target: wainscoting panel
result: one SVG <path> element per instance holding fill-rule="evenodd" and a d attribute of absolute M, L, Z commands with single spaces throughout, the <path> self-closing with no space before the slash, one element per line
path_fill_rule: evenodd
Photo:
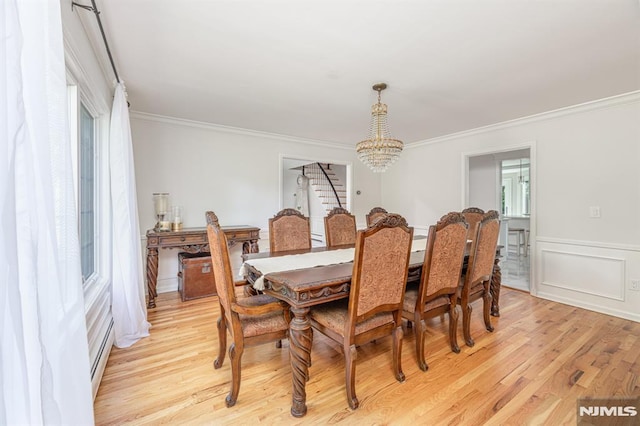
<path fill-rule="evenodd" d="M 535 245 L 534 261 L 535 273 L 535 281 L 531 287 L 532 295 L 559 302 L 640 322 L 640 291 L 634 290 L 631 283 L 636 280 L 640 280 L 640 247 L 605 243 L 537 238 Z"/>
<path fill-rule="evenodd" d="M 542 285 L 560 288 L 608 298 L 620 301 L 624 301 L 624 289 L 625 259 L 566 252 L 554 250 L 541 250 L 542 275 L 541 280 Z"/>
<path fill-rule="evenodd" d="M 104 283 L 94 299 L 87 305 L 86 317 L 87 335 L 91 368 L 91 376 L 93 397 L 95 398 L 97 394 L 101 379 L 114 341 L 113 322 L 111 307 L 111 294 L 110 287 Z"/>

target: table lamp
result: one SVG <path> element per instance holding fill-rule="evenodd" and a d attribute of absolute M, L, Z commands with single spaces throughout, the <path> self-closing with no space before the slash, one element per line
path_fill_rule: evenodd
<path fill-rule="evenodd" d="M 157 222 L 155 226 L 155 231 L 170 231 L 170 221 L 165 221 L 165 217 L 168 212 L 168 201 L 169 193 L 153 193 L 154 206 L 155 212 L 157 218 Z"/>

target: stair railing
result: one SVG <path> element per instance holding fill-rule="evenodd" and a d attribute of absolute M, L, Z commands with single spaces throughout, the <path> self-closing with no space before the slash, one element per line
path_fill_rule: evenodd
<path fill-rule="evenodd" d="M 342 208 L 342 205 L 340 199 L 334 186 L 332 182 L 322 165 L 318 162 L 316 164 L 321 171 L 329 185 L 333 193 L 338 204 L 338 206 Z"/>

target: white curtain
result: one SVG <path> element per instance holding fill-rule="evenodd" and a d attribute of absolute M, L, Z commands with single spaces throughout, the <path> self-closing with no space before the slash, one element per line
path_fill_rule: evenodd
<path fill-rule="evenodd" d="M 75 208 L 67 110 L 67 99 L 60 5 L 58 1 L 36 0 L 1 0 L 0 5 L 0 127 L 2 149 L 0 157 L 0 278 L 0 335 L 0 424 L 65 424 L 84 425 L 93 423 L 92 393 Z"/>
<path fill-rule="evenodd" d="M 111 189 L 113 261 L 112 270 L 112 312 L 114 321 L 115 343 L 117 347 L 128 347 L 140 339 L 149 335 L 149 324 L 146 319 L 146 310 L 137 203 L 132 145 L 129 116 L 125 90 L 121 82 L 116 86 L 110 124 L 110 185 Z"/>

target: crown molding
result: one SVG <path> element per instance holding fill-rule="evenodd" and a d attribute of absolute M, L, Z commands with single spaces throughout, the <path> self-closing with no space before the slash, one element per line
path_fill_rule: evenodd
<path fill-rule="evenodd" d="M 640 101 L 640 90 L 558 109 L 511 120 L 420 141 L 405 144 L 405 149 L 410 149 L 490 132 L 541 121 L 598 109 L 603 109 Z M 130 116 L 135 119 L 216 131 L 275 140 L 286 142 L 291 142 L 349 151 L 353 150 L 353 146 L 333 142 L 303 138 L 242 128 L 227 126 L 205 122 L 178 118 L 136 111 L 131 111 Z"/>
<path fill-rule="evenodd" d="M 277 140 L 283 142 L 291 142 L 337 149 L 353 151 L 354 147 L 332 142 L 302 138 L 279 134 L 234 127 L 198 121 L 171 117 L 135 111 L 131 111 L 129 117 L 142 120 L 189 127 L 235 134 Z"/>
<path fill-rule="evenodd" d="M 412 143 L 405 144 L 405 148 L 409 149 L 444 142 L 461 138 L 490 132 L 541 121 L 548 120 L 573 114 L 599 109 L 603 109 L 631 103 L 640 102 L 640 90 L 636 91 L 575 105 L 528 116 L 490 125 L 480 127 Z"/>

